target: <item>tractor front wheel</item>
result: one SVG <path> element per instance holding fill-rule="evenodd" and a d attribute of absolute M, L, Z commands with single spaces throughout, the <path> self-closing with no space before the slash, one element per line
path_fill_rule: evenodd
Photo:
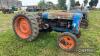
<path fill-rule="evenodd" d="M 75 48 L 77 44 L 77 39 L 76 41 L 77 37 L 73 34 L 68 32 L 66 33 L 62 33 L 58 39 L 58 42 L 57 43 L 60 48 L 66 51 L 72 51 L 74 48 L 75 50 Z"/>
<path fill-rule="evenodd" d="M 22 39 L 30 41 L 35 40 L 39 32 L 39 29 L 37 20 L 35 16 L 24 13 L 20 13 L 16 15 L 13 20 L 13 27 L 14 31 L 19 38 Z"/>

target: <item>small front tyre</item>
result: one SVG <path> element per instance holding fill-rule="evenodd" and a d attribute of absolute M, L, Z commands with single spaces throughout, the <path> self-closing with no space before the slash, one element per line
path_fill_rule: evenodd
<path fill-rule="evenodd" d="M 66 33 L 62 33 L 59 37 L 57 43 L 60 48 L 66 51 L 72 51 L 74 48 L 75 50 L 75 48 L 77 45 L 77 38 L 74 34 L 67 32 Z"/>

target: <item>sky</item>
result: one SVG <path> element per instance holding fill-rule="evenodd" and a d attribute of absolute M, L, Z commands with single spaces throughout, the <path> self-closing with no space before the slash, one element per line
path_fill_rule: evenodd
<path fill-rule="evenodd" d="M 31 5 L 37 5 L 40 0 L 19 0 L 22 1 L 22 5 L 24 6 Z M 54 2 L 52 3 L 57 4 L 58 0 L 45 0 L 46 2 L 49 1 Z M 97 6 L 99 9 L 100 7 L 100 0 L 99 1 L 99 2 Z M 78 0 L 80 1 L 81 5 L 82 4 L 84 0 Z M 79 1 L 77 0 L 75 0 L 77 1 Z M 69 0 L 67 0 L 67 1 L 68 1 Z M 89 1 L 90 1 L 91 0 L 89 0 Z M 67 2 L 67 4 L 68 4 L 68 3 Z"/>

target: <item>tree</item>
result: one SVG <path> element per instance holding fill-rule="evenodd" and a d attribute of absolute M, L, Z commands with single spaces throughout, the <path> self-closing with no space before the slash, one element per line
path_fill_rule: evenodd
<path fill-rule="evenodd" d="M 75 0 L 70 0 L 71 6 L 72 7 L 76 6 L 75 5 Z"/>
<path fill-rule="evenodd" d="M 84 6 L 86 6 L 88 2 L 88 0 L 84 0 Z"/>
<path fill-rule="evenodd" d="M 58 3 L 59 9 L 66 10 L 67 8 L 66 4 L 66 0 L 58 0 Z"/>
<path fill-rule="evenodd" d="M 75 4 L 75 6 L 80 6 L 80 4 L 78 0 Z"/>
<path fill-rule="evenodd" d="M 42 0 L 38 3 L 38 7 L 42 8 L 42 9 L 46 8 L 46 4 L 44 0 Z"/>
<path fill-rule="evenodd" d="M 89 3 L 90 8 L 92 8 L 93 4 L 93 1 L 91 0 Z"/>
<path fill-rule="evenodd" d="M 98 2 L 98 0 L 94 0 L 94 6 L 97 6 Z"/>
<path fill-rule="evenodd" d="M 89 3 L 89 4 L 92 9 L 93 6 L 97 6 L 98 2 L 98 0 L 91 0 Z"/>
<path fill-rule="evenodd" d="M 46 7 L 49 9 L 53 9 L 54 5 L 51 1 L 49 1 L 46 3 Z"/>

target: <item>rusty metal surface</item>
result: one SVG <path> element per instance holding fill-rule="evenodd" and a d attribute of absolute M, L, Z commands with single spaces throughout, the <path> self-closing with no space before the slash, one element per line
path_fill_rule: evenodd
<path fill-rule="evenodd" d="M 73 13 L 67 12 L 52 12 L 50 13 L 49 14 L 49 18 L 52 19 L 72 19 Z"/>

